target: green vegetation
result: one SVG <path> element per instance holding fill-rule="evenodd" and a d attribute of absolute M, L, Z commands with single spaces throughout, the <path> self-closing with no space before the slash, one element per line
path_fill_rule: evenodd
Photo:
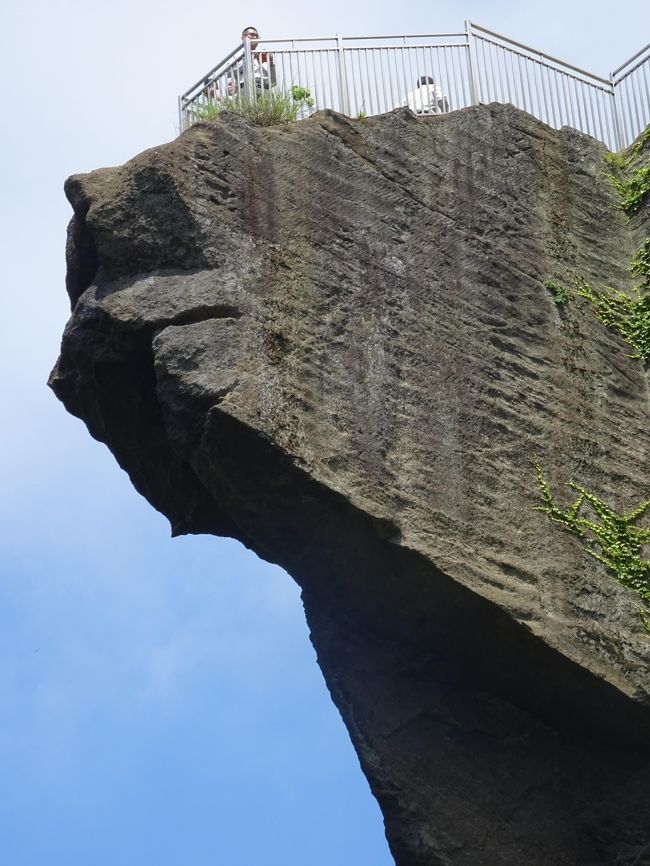
<path fill-rule="evenodd" d="M 650 164 L 630 172 L 622 181 L 612 174 L 611 179 L 619 194 L 621 201 L 621 207 L 628 216 L 632 216 L 639 212 L 650 190 Z"/>
<path fill-rule="evenodd" d="M 631 357 L 646 361 L 650 358 L 650 293 L 644 293 L 641 286 L 634 287 L 632 296 L 608 287 L 596 288 L 583 279 L 578 279 L 576 288 L 578 295 L 587 299 L 592 305 L 598 319 L 606 326 L 618 332 L 620 336 L 634 348 L 635 352 Z"/>
<path fill-rule="evenodd" d="M 650 561 L 642 557 L 642 547 L 650 542 L 650 529 L 634 525 L 650 508 L 650 499 L 627 514 L 620 515 L 615 512 L 600 499 L 585 489 L 572 483 L 567 485 L 579 494 L 574 503 L 565 510 L 557 506 L 549 486 L 543 476 L 539 462 L 535 460 L 534 465 L 538 484 L 544 504 L 535 508 L 546 514 L 550 520 L 578 537 L 588 553 L 600 562 L 613 574 L 621 585 L 634 590 L 640 595 L 643 605 L 639 610 L 644 627 L 650 634 Z M 583 507 L 590 507 L 593 516 L 584 516 Z"/>
<path fill-rule="evenodd" d="M 295 121 L 309 115 L 315 104 L 309 89 L 294 84 L 288 93 L 275 89 L 248 96 L 244 94 L 225 98 L 217 102 L 211 102 L 194 111 L 192 122 L 214 121 L 222 111 L 230 111 L 238 113 L 257 126 L 271 126 Z"/>
<path fill-rule="evenodd" d="M 591 303 L 598 318 L 603 324 L 618 332 L 623 339 L 635 348 L 635 352 L 631 357 L 646 361 L 650 358 L 650 238 L 647 238 L 634 255 L 629 269 L 633 276 L 639 278 L 640 282 L 632 290 L 632 296 L 608 287 L 596 288 L 583 279 L 579 279 L 576 286 L 577 294 L 585 298 Z"/>
<path fill-rule="evenodd" d="M 641 282 L 638 287 L 640 291 L 650 291 L 650 238 L 647 238 L 634 255 L 629 269 L 632 275 L 641 279 Z"/>
<path fill-rule="evenodd" d="M 568 302 L 568 289 L 562 284 L 552 279 L 546 279 L 543 284 L 546 289 L 552 294 L 554 303 L 559 306 L 562 306 Z"/>
<path fill-rule="evenodd" d="M 621 154 L 609 154 L 606 158 L 609 165 L 623 177 L 613 174 L 609 176 L 619 195 L 621 202 L 621 207 L 628 216 L 632 216 L 639 212 L 650 191 L 650 163 L 639 168 L 633 168 L 633 164 L 643 154 L 650 142 L 650 126 L 638 140 L 627 157 Z"/>

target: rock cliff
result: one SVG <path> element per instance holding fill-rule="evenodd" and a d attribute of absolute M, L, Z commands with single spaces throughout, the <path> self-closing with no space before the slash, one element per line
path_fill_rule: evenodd
<path fill-rule="evenodd" d="M 533 463 L 536 459 L 563 506 L 573 501 L 565 481 L 585 486 L 622 513 L 650 497 L 647 468 L 650 406 L 647 370 L 618 335 L 600 324 L 588 302 L 574 293 L 559 306 L 544 281 L 571 286 L 577 278 L 630 290 L 629 262 L 648 231 L 647 209 L 627 220 L 608 175 L 604 146 L 572 130 L 557 132 L 511 107 L 491 105 L 422 120 L 405 110 L 357 122 L 326 111 L 297 124 L 261 130 L 227 113 L 117 167 L 70 178 L 65 189 L 75 212 L 69 228 L 67 285 L 73 308 L 50 384 L 68 409 L 111 449 L 139 492 L 169 518 L 174 532 L 234 536 L 264 558 L 282 565 L 299 584 L 318 661 L 385 818 L 387 837 L 398 866 L 590 866 L 650 862 L 650 640 L 639 614 L 639 597 L 535 506 L 542 504 Z"/>

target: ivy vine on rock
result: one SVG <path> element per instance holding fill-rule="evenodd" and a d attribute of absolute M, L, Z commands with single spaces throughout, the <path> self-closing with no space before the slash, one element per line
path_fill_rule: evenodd
<path fill-rule="evenodd" d="M 539 489 L 544 504 L 536 506 L 536 510 L 544 512 L 551 521 L 579 538 L 588 553 L 606 567 L 623 587 L 632 589 L 638 593 L 642 601 L 639 611 L 645 629 L 650 635 L 650 561 L 642 557 L 643 545 L 650 543 L 650 527 L 641 527 L 636 524 L 650 509 L 649 499 L 627 514 L 618 514 L 602 500 L 584 488 L 572 483 L 567 485 L 578 494 L 572 505 L 565 509 L 558 506 L 543 475 L 539 461 L 535 459 L 534 464 Z"/>
<path fill-rule="evenodd" d="M 576 293 L 590 302 L 598 319 L 606 326 L 618 332 L 621 337 L 636 350 L 630 357 L 647 361 L 650 357 L 650 293 L 644 291 L 644 286 L 634 286 L 631 295 L 608 287 L 596 288 L 582 278 L 576 282 Z"/>

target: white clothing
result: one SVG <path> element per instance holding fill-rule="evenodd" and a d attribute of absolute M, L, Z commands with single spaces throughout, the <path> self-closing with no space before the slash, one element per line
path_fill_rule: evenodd
<path fill-rule="evenodd" d="M 448 109 L 447 101 L 439 85 L 435 84 L 424 84 L 409 92 L 401 103 L 401 107 L 409 107 L 415 114 L 430 114 L 442 112 Z"/>

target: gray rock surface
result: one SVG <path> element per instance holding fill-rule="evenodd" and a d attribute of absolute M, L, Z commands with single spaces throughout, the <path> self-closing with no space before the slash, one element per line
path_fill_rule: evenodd
<path fill-rule="evenodd" d="M 70 412 L 84 419 L 92 435 L 108 445 L 141 494 L 168 517 L 175 533 L 208 532 L 236 537 L 263 557 L 284 566 L 300 585 L 317 658 L 385 817 L 387 837 L 398 866 L 602 866 L 650 863 L 650 639 L 640 623 L 637 595 L 625 589 L 570 536 L 541 515 L 532 459 L 536 456 L 562 502 L 572 501 L 565 481 L 580 483 L 622 511 L 648 498 L 648 374 L 617 335 L 602 327 L 585 301 L 575 296 L 560 310 L 542 283 L 550 277 L 570 285 L 576 276 L 622 288 L 631 286 L 628 264 L 647 227 L 647 211 L 628 223 L 606 174 L 604 146 L 572 130 L 554 131 L 513 107 L 492 105 L 421 120 L 404 110 L 356 122 L 326 111 L 289 126 L 259 130 L 233 114 L 193 127 L 170 144 L 145 152 L 123 166 L 71 178 L 65 188 L 74 209 L 68 240 L 68 290 L 74 307 L 50 383 Z"/>

